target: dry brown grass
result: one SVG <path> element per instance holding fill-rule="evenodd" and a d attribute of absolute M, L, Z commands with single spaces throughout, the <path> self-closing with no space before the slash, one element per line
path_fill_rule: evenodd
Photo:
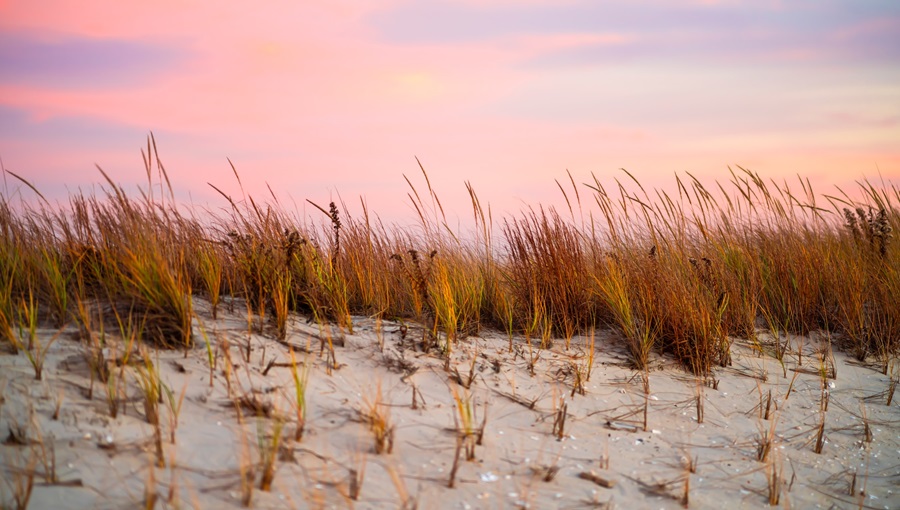
<path fill-rule="evenodd" d="M 103 310 L 107 324 L 117 315 L 146 342 L 166 349 L 192 345 L 192 294 L 207 297 L 215 310 L 225 298 L 243 298 L 255 323 L 275 338 L 285 338 L 290 313 L 304 313 L 316 322 L 352 331 L 352 315 L 418 320 L 424 327 L 421 347 L 450 354 L 457 339 L 489 326 L 528 338 L 531 360 L 558 337 L 568 343 L 574 336 L 610 326 L 620 331 L 635 366 L 644 369 L 652 352 L 669 353 L 688 370 L 705 377 L 714 366 L 729 364 L 732 337 L 756 338 L 758 323 L 764 323 L 775 340 L 772 354 L 781 360 L 792 348 L 788 335 L 824 329 L 860 359 L 873 358 L 887 371 L 900 346 L 900 255 L 892 233 L 900 224 L 899 189 L 862 181 L 854 197 L 840 190 L 828 196 L 815 193 L 806 180 L 798 179 L 797 192 L 786 183 L 768 182 L 744 168 L 733 171 L 728 182 L 707 187 L 694 178 L 676 178 L 677 194 L 645 189 L 631 174 L 607 187 L 597 179 L 585 187 L 561 187 L 569 214 L 541 205 L 496 221 L 469 185 L 475 229 L 467 234 L 450 229 L 442 204 L 423 169 L 427 193 L 421 193 L 407 178 L 419 225 L 410 229 L 382 225 L 362 202 L 362 216 L 353 217 L 344 203 L 335 200 L 325 207 L 309 202 L 324 214 L 309 219 L 288 213 L 273 192 L 268 202 L 220 193 L 227 206 L 219 211 L 186 211 L 177 202 L 151 137 L 144 154 L 147 185 L 134 197 L 101 172 L 105 185 L 99 195 L 72 194 L 68 203 L 52 206 L 24 179 L 11 173 L 35 201 L 0 194 L 0 336 L 8 350 L 22 350 L 37 325 L 61 326 L 75 318 L 87 329 L 100 330 L 97 319 L 89 325 L 86 310 Z"/>

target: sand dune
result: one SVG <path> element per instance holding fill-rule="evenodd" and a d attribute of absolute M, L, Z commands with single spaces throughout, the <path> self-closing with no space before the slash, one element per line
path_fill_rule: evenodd
<path fill-rule="evenodd" d="M 424 330 L 414 325 L 355 317 L 352 333 L 307 323 L 303 317 L 292 317 L 284 343 L 255 332 L 238 304 L 230 311 L 223 305 L 215 322 L 200 300 L 196 301 L 195 346 L 187 351 L 148 351 L 149 361 L 134 353 L 124 366 L 110 361 L 110 385 L 95 380 L 91 399 L 90 357 L 75 328 L 38 332 L 45 343 L 55 336 L 39 382 L 25 353 L 0 355 L 0 429 L 6 439 L 0 450 L 4 472 L 0 490 L 2 505 L 13 509 L 33 478 L 29 508 L 239 508 L 248 497 L 252 508 L 680 508 L 761 508 L 777 497 L 784 508 L 897 508 L 900 489 L 900 409 L 897 397 L 887 406 L 892 378 L 836 351 L 832 356 L 819 336 L 793 338 L 784 366 L 762 349 L 736 338 L 732 364 L 704 380 L 686 373 L 664 356 L 655 356 L 647 373 L 633 370 L 615 332 L 601 331 L 591 338 L 556 339 L 547 349 L 488 330 L 458 341 L 448 360 L 418 348 Z M 306 420 L 302 438 L 296 441 L 297 403 L 289 346 L 293 346 L 300 374 L 307 365 Z M 159 432 L 148 423 L 145 378 L 156 373 L 162 384 Z M 105 357 L 111 361 L 126 352 L 122 339 L 108 335 Z M 274 458 L 271 490 L 260 490 L 266 458 Z M 210 382 L 209 351 L 216 355 Z M 466 460 L 466 448 L 473 449 L 474 460 Z M 381 445 L 376 447 L 377 431 L 383 431 Z"/>

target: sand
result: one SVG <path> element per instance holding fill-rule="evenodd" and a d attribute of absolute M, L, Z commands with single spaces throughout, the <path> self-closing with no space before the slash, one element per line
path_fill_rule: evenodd
<path fill-rule="evenodd" d="M 288 346 L 249 330 L 242 303 L 220 307 L 218 320 L 212 320 L 208 303 L 196 300 L 195 346 L 188 351 L 161 351 L 151 354 L 174 405 L 161 404 L 161 437 L 164 462 L 160 468 L 154 431 L 146 419 L 136 364 L 112 369 L 124 374 L 127 388 L 118 416 L 111 418 L 105 386 L 95 382 L 92 399 L 87 398 L 91 372 L 75 328 L 38 331 L 43 344 L 55 336 L 39 382 L 25 353 L 0 355 L 0 434 L 5 441 L 0 447 L 0 506 L 13 508 L 17 485 L 35 473 L 29 508 L 135 508 L 151 502 L 156 508 L 240 508 L 242 501 L 242 474 L 253 468 L 252 508 L 455 508 L 760 508 L 768 506 L 770 490 L 778 490 L 784 508 L 900 508 L 900 393 L 886 406 L 891 380 L 877 365 L 862 364 L 836 350 L 831 361 L 823 334 L 793 338 L 783 364 L 741 339 L 734 339 L 733 364 L 704 380 L 685 372 L 666 356 L 654 356 L 647 375 L 630 367 L 621 339 L 612 331 L 596 332 L 593 362 L 589 364 L 590 338 L 555 339 L 548 349 L 529 348 L 525 338 L 508 339 L 503 333 L 485 331 L 456 342 L 449 363 L 438 354 L 420 351 L 421 327 L 357 316 L 352 333 L 308 323 L 304 317 L 291 317 L 286 343 L 296 347 L 298 364 L 308 363 L 307 416 L 303 439 L 295 442 L 296 402 Z M 476 429 L 485 426 L 471 462 L 461 457 L 452 488 L 448 487 L 461 432 L 455 395 L 472 406 Z M 210 387 L 207 349 L 201 333 L 201 321 L 215 351 L 228 341 L 234 366 L 230 398 L 221 354 Z M 370 425 L 373 407 L 394 427 L 392 452 L 377 454 Z M 278 423 L 283 423 L 271 491 L 260 491 L 260 455 L 272 450 Z M 245 407 L 238 413 L 234 401 L 256 402 L 270 417 Z M 766 461 L 757 460 L 765 436 L 773 438 Z M 331 335 L 335 354 L 320 353 L 321 339 Z M 825 426 L 821 453 L 814 452 L 823 415 Z M 566 406 L 565 421 L 560 432 L 559 409 Z M 111 339 L 109 357 L 122 349 Z"/>

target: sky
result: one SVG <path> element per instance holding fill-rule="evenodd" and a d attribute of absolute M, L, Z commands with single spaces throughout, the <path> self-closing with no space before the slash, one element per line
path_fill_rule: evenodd
<path fill-rule="evenodd" d="M 391 222 L 414 215 L 404 175 L 424 192 L 420 160 L 449 214 L 469 215 L 468 181 L 497 215 L 514 214 L 532 205 L 559 203 L 561 194 L 554 180 L 613 184 L 627 170 L 648 187 L 666 187 L 688 172 L 707 182 L 729 180 L 728 168 L 744 167 L 776 181 L 796 182 L 798 173 L 823 192 L 864 178 L 900 184 L 900 3 L 895 0 L 693 1 L 635 0 L 378 0 L 232 1 L 158 0 L 153 2 L 0 0 L 0 156 L 3 167 L 29 180 L 49 199 L 64 199 L 70 192 L 95 190 L 103 178 L 96 166 L 127 188 L 147 181 L 140 152 L 151 132 L 179 199 L 213 207 L 226 205 L 207 182 L 236 197 L 242 192 L 227 159 L 234 163 L 245 192 L 265 201 L 271 188 L 283 203 L 302 212 L 307 199 L 322 204 L 341 199 L 357 214 L 362 196 L 371 210 Z M 7 175 L 4 194 L 29 194 Z"/>

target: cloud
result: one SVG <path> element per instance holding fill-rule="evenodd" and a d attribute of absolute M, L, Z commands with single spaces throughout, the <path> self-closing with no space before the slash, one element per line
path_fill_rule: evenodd
<path fill-rule="evenodd" d="M 53 88 L 81 88 L 104 89 L 144 83 L 163 72 L 170 72 L 184 62 L 188 56 L 183 48 L 178 50 L 172 46 L 120 39 L 101 39 L 71 36 L 53 37 L 20 32 L 0 34 L 0 68 L 3 72 L 0 76 L 0 83 Z"/>
<path fill-rule="evenodd" d="M 567 4 L 532 4 L 523 6 L 501 3 L 473 4 L 448 1 L 431 2 L 408 2 L 391 9 L 382 10 L 370 15 L 370 21 L 384 39 L 400 44 L 432 44 L 487 41 L 512 35 L 537 34 L 635 31 L 649 33 L 676 26 L 689 31 L 705 29 L 713 23 L 741 28 L 754 21 L 747 15 L 755 13 L 754 9 L 714 7 L 678 4 L 670 2 L 574 2 Z"/>
<path fill-rule="evenodd" d="M 595 2 L 571 2 L 563 5 L 534 3 L 522 6 L 495 2 L 480 4 L 445 0 L 436 2 L 408 2 L 370 14 L 369 21 L 383 40 L 399 45 L 443 45 L 477 43 L 488 45 L 517 37 L 561 37 L 571 34 L 618 34 L 628 37 L 626 44 L 592 44 L 586 37 L 583 44 L 539 55 L 541 64 L 597 63 L 644 58 L 689 58 L 700 61 L 749 60 L 791 60 L 898 61 L 900 55 L 900 3 L 886 1 L 861 3 L 847 0 L 808 2 L 671 2 L 659 0 Z"/>
<path fill-rule="evenodd" d="M 47 137 L 55 139 L 54 143 L 60 143 L 67 142 L 66 145 L 75 145 L 87 143 L 100 139 L 110 144 L 128 143 L 133 145 L 137 141 L 145 134 L 141 130 L 120 124 L 100 121 L 83 117 L 60 117 L 41 121 L 34 118 L 28 111 L 0 104 L 0 140 L 20 140 L 37 139 Z"/>

